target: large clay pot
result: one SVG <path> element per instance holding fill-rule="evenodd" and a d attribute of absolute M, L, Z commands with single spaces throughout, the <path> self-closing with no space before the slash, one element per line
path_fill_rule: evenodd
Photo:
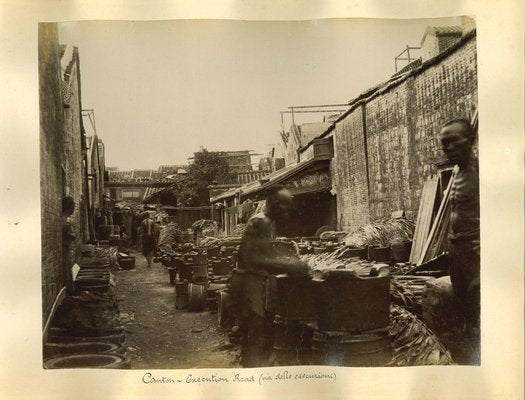
<path fill-rule="evenodd" d="M 49 369 L 76 368 L 93 368 L 116 369 L 130 369 L 130 362 L 123 356 L 115 354 L 74 354 L 72 355 L 65 355 L 57 356 L 44 360 L 44 368 Z"/>
<path fill-rule="evenodd" d="M 44 345 L 44 358 L 50 358 L 58 355 L 77 354 L 105 354 L 107 353 L 124 355 L 125 351 L 125 347 L 114 343 L 98 342 L 81 342 L 77 343 L 48 343 Z"/>

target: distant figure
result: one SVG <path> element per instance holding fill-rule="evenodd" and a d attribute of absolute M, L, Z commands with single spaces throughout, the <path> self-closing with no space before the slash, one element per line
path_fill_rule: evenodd
<path fill-rule="evenodd" d="M 480 294 L 480 229 L 479 176 L 478 161 L 472 150 L 475 138 L 475 133 L 472 129 L 469 121 L 464 119 L 454 119 L 445 124 L 441 131 L 441 141 L 443 151 L 449 160 L 457 166 L 451 189 L 451 211 L 449 233 L 449 244 L 450 276 L 454 292 L 462 305 L 462 310 L 466 320 L 467 333 L 479 342 Z"/>
<path fill-rule="evenodd" d="M 276 185 L 267 192 L 266 207 L 264 211 L 251 217 L 248 221 L 243 235 L 239 253 L 239 265 L 232 278 L 231 289 L 239 322 L 242 337 L 241 346 L 241 363 L 243 367 L 258 367 L 267 366 L 271 354 L 273 342 L 273 328 L 271 315 L 267 315 L 265 308 L 266 292 L 266 281 L 270 273 L 284 273 L 306 275 L 309 269 L 305 262 L 298 260 L 286 260 L 275 256 L 272 247 L 272 241 L 276 236 L 276 222 L 285 222 L 293 205 L 292 197 L 289 191 L 281 185 Z"/>
<path fill-rule="evenodd" d="M 73 223 L 71 216 L 74 212 L 75 207 L 75 203 L 73 198 L 69 196 L 65 196 L 62 201 L 62 249 L 63 271 L 63 276 L 67 293 L 71 294 L 73 290 L 73 284 L 72 269 L 73 263 L 72 254 L 72 245 L 76 237 L 74 232 Z"/>
<path fill-rule="evenodd" d="M 150 213 L 143 221 L 141 225 L 142 237 L 142 254 L 146 257 L 147 263 L 148 268 L 151 268 L 157 244 L 158 235 L 159 231 L 157 225 L 153 219 Z"/>

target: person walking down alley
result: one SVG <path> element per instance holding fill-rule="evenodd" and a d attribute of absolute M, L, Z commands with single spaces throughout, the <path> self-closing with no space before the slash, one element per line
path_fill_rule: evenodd
<path fill-rule="evenodd" d="M 450 275 L 454 293 L 459 299 L 466 322 L 467 333 L 471 338 L 474 345 L 479 345 L 480 299 L 480 231 L 479 176 L 478 161 L 473 152 L 473 146 L 475 139 L 475 131 L 468 120 L 462 119 L 454 119 L 445 124 L 441 131 L 441 142 L 443 151 L 449 160 L 456 165 L 451 188 L 451 209 L 449 231 L 449 253 Z M 475 349 L 475 353 L 479 353 L 479 349 Z"/>
<path fill-rule="evenodd" d="M 159 232 L 159 229 L 152 216 L 152 213 L 149 213 L 147 217 L 143 221 L 141 225 L 142 237 L 142 254 L 146 257 L 147 263 L 148 268 L 151 268 L 154 256 L 156 249 Z"/>
<path fill-rule="evenodd" d="M 234 270 L 231 283 L 231 290 L 240 330 L 241 340 L 241 363 L 243 367 L 259 367 L 268 366 L 270 359 L 273 343 L 273 317 L 267 314 L 265 309 L 266 295 L 266 281 L 270 273 L 308 274 L 308 267 L 305 262 L 298 260 L 287 260 L 277 257 L 273 254 L 271 241 L 276 238 L 276 222 L 285 223 L 293 204 L 290 192 L 281 185 L 276 185 L 267 192 L 266 207 L 264 211 L 251 217 L 248 221 L 240 244 L 238 268 Z"/>

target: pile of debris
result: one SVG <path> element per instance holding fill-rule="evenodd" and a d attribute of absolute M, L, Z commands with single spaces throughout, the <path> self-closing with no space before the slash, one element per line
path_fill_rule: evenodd
<path fill-rule="evenodd" d="M 231 235 L 236 236 L 241 236 L 243 235 L 246 228 L 246 224 L 242 223 L 239 223 L 232 228 Z"/>
<path fill-rule="evenodd" d="M 381 220 L 375 221 L 361 227 L 352 233 L 343 238 L 344 243 L 348 246 L 353 247 L 381 246 L 384 247 L 390 246 L 392 243 L 408 241 L 412 240 L 414 233 L 415 225 L 413 221 L 403 218 L 394 218 L 396 219 Z"/>
<path fill-rule="evenodd" d="M 158 246 L 160 248 L 172 248 L 173 245 L 182 242 L 183 233 L 178 224 L 174 222 L 171 222 L 161 228 L 159 237 Z"/>
<path fill-rule="evenodd" d="M 424 323 L 419 320 L 416 316 L 399 306 L 391 305 L 390 326 L 389 331 L 393 344 L 393 356 L 392 361 L 387 365 L 392 366 L 411 366 L 434 365 L 452 365 L 453 361 L 449 351 L 443 346 L 433 332 L 428 329 Z"/>
<path fill-rule="evenodd" d="M 216 221 L 205 219 L 200 219 L 193 223 L 191 227 L 194 232 L 200 232 L 203 236 L 208 237 L 216 237 L 218 234 L 218 225 Z"/>

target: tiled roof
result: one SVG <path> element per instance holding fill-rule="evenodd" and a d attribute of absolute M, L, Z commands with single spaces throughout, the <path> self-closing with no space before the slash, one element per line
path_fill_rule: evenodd
<path fill-rule="evenodd" d="M 462 34 L 463 30 L 462 26 L 457 25 L 459 26 L 439 26 L 433 27 L 437 35 L 438 34 Z"/>
<path fill-rule="evenodd" d="M 428 26 L 425 31 L 420 43 L 422 44 L 425 40 L 427 35 L 431 33 L 437 35 L 437 36 L 444 35 L 450 35 L 459 36 L 463 35 L 465 29 L 461 26 Z"/>
<path fill-rule="evenodd" d="M 310 159 L 298 163 L 292 164 L 266 175 L 259 180 L 244 185 L 239 188 L 233 188 L 218 195 L 210 198 L 210 202 L 214 202 L 234 196 L 239 193 L 245 195 L 257 192 L 277 183 L 281 182 L 294 174 L 299 172 L 307 168 L 320 160 L 315 159 Z"/>
<path fill-rule="evenodd" d="M 408 64 L 400 70 L 393 75 L 393 77 L 395 77 L 403 74 L 422 65 L 422 58 L 419 58 L 415 60 Z"/>
<path fill-rule="evenodd" d="M 146 200 L 153 195 L 165 189 L 166 188 L 160 187 L 147 187 L 144 194 L 143 199 L 144 200 Z"/>

